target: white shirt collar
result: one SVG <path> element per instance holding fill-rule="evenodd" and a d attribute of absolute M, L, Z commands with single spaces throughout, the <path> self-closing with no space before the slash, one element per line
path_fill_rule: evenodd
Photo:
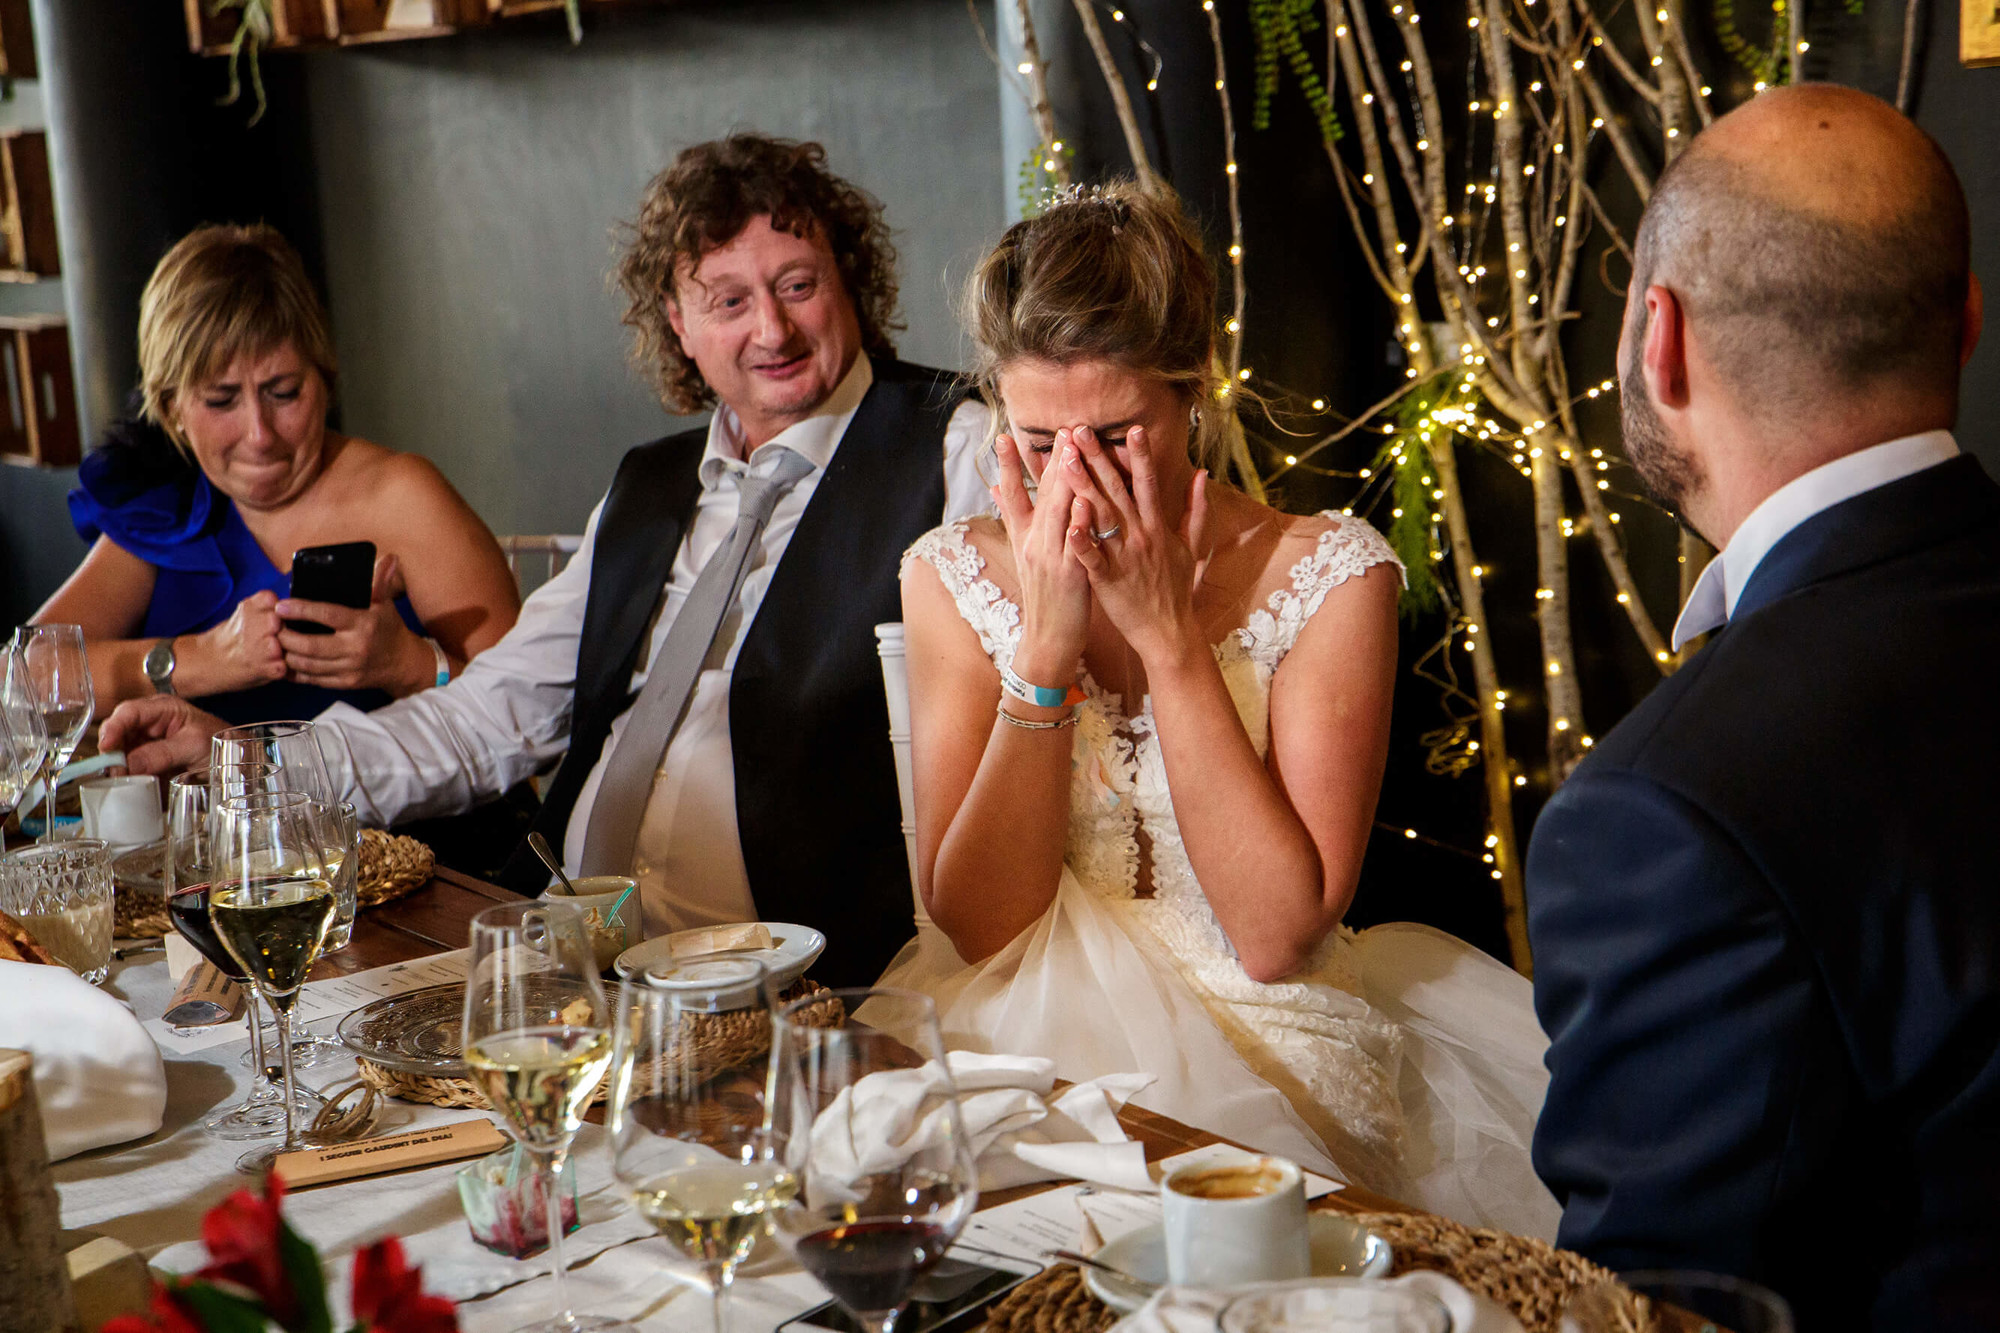
<path fill-rule="evenodd" d="M 1839 503 L 1950 459 L 1960 452 L 1950 431 L 1935 430 L 1893 440 L 1849 454 L 1805 473 L 1773 492 L 1747 516 L 1724 549 L 1702 570 L 1673 629 L 1672 646 L 1677 653 L 1685 643 L 1727 623 L 1757 567 L 1776 544 L 1802 523 Z"/>
<path fill-rule="evenodd" d="M 856 410 L 873 383 L 872 366 L 867 356 L 858 352 L 851 367 L 832 394 L 808 417 L 787 427 L 753 451 L 747 461 L 751 471 L 767 467 L 774 448 L 789 449 L 806 458 L 818 472 L 828 465 Z M 743 466 L 739 462 L 742 432 L 739 416 L 726 404 L 718 404 L 709 426 L 706 447 L 697 473 L 704 488 L 714 487 L 725 473 Z"/>

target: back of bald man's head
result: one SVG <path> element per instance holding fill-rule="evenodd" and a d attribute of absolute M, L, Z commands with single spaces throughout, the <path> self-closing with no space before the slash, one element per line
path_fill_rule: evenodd
<path fill-rule="evenodd" d="M 1809 84 L 1767 92 L 1705 129 L 1661 176 L 1642 220 L 1635 252 L 1635 289 L 1664 284 L 1681 300 L 1690 330 L 1743 409 L 1760 416 L 1805 414 L 1857 394 L 1892 393 L 1948 399 L 1955 414 L 1962 320 L 1969 284 L 1969 218 L 1962 187 L 1944 151 L 1912 122 L 1878 99 L 1838 86 Z"/>

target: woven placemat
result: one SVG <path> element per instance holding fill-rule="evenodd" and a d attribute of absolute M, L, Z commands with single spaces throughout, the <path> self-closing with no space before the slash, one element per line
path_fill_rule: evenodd
<path fill-rule="evenodd" d="M 1432 1215 L 1362 1214 L 1356 1219 L 1387 1241 L 1394 1253 L 1392 1276 L 1419 1269 L 1440 1272 L 1511 1311 L 1528 1333 L 1556 1333 L 1561 1312 L 1578 1291 L 1603 1284 L 1615 1304 L 1620 1329 L 1643 1333 L 1655 1327 L 1647 1303 L 1618 1282 L 1613 1273 L 1572 1252 L 1560 1250 L 1542 1241 L 1491 1229 L 1471 1228 Z M 1075 1267 L 1057 1265 L 1019 1285 L 988 1311 L 987 1328 L 997 1333 L 1100 1333 L 1118 1320 L 1118 1314 L 1092 1296 Z"/>
<path fill-rule="evenodd" d="M 435 857 L 427 845 L 412 837 L 390 834 L 378 829 L 364 829 L 360 831 L 359 860 L 356 883 L 357 903 L 360 908 L 375 907 L 404 896 L 423 885 L 430 878 Z"/>
<path fill-rule="evenodd" d="M 687 1019 L 695 1044 L 700 1077 L 740 1066 L 768 1052 L 770 1045 L 770 1020 L 749 1013 Z M 387 1068 L 365 1057 L 355 1057 L 360 1081 L 388 1097 L 446 1107 L 491 1110 L 489 1102 L 471 1080 L 405 1073 Z M 829 995 L 824 1001 L 800 1012 L 792 1020 L 806 1026 L 825 1027 L 836 1025 L 845 1013 L 841 1001 Z M 780 1003 L 788 1003 L 828 989 L 803 978 L 779 995 Z M 590 1103 L 595 1104 L 606 1096 L 609 1080 L 601 1081 Z"/>
<path fill-rule="evenodd" d="M 1077 1269 L 1068 1265 L 1054 1265 L 1015 1287 L 989 1309 L 986 1327 L 999 1333 L 1101 1333 L 1117 1321 L 1120 1316 L 1090 1293 Z"/>
<path fill-rule="evenodd" d="M 1619 1282 L 1614 1273 L 1571 1251 L 1558 1249 L 1547 1242 L 1490 1228 L 1473 1228 L 1429 1214 L 1360 1214 L 1357 1219 L 1388 1242 L 1394 1254 L 1393 1276 L 1415 1269 L 1438 1271 L 1510 1310 L 1529 1333 L 1556 1333 L 1560 1312 L 1579 1291 L 1604 1284 L 1618 1306 L 1617 1314 L 1625 1327 L 1638 1331 L 1653 1326 L 1646 1303 Z"/>

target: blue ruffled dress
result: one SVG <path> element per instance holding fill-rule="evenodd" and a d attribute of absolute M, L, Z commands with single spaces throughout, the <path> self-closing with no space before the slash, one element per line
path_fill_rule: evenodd
<path fill-rule="evenodd" d="M 102 535 L 156 568 L 155 587 L 138 637 L 153 638 L 199 633 L 225 621 L 243 599 L 268 588 L 282 598 L 289 594 L 289 577 L 276 568 L 244 523 L 231 500 L 216 490 L 199 470 L 183 462 L 162 434 L 154 442 L 122 439 L 115 436 L 84 458 L 68 502 L 75 529 L 87 543 Z M 338 701 L 366 710 L 385 705 L 392 697 L 382 690 L 338 690 L 283 680 L 198 700 L 203 708 L 235 724 L 312 717 Z M 407 626 L 420 635 L 424 628 L 406 597 L 398 597 L 395 606 Z"/>

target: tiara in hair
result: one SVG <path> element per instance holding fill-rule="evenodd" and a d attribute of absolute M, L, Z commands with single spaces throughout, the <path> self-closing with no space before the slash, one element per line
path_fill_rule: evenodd
<path fill-rule="evenodd" d="M 1108 213 L 1114 235 L 1130 220 L 1130 206 L 1125 200 L 1106 192 L 1101 184 L 1072 183 L 1064 186 L 1050 187 L 1045 196 L 1044 212 L 1058 207 L 1092 205 L 1105 209 Z"/>

